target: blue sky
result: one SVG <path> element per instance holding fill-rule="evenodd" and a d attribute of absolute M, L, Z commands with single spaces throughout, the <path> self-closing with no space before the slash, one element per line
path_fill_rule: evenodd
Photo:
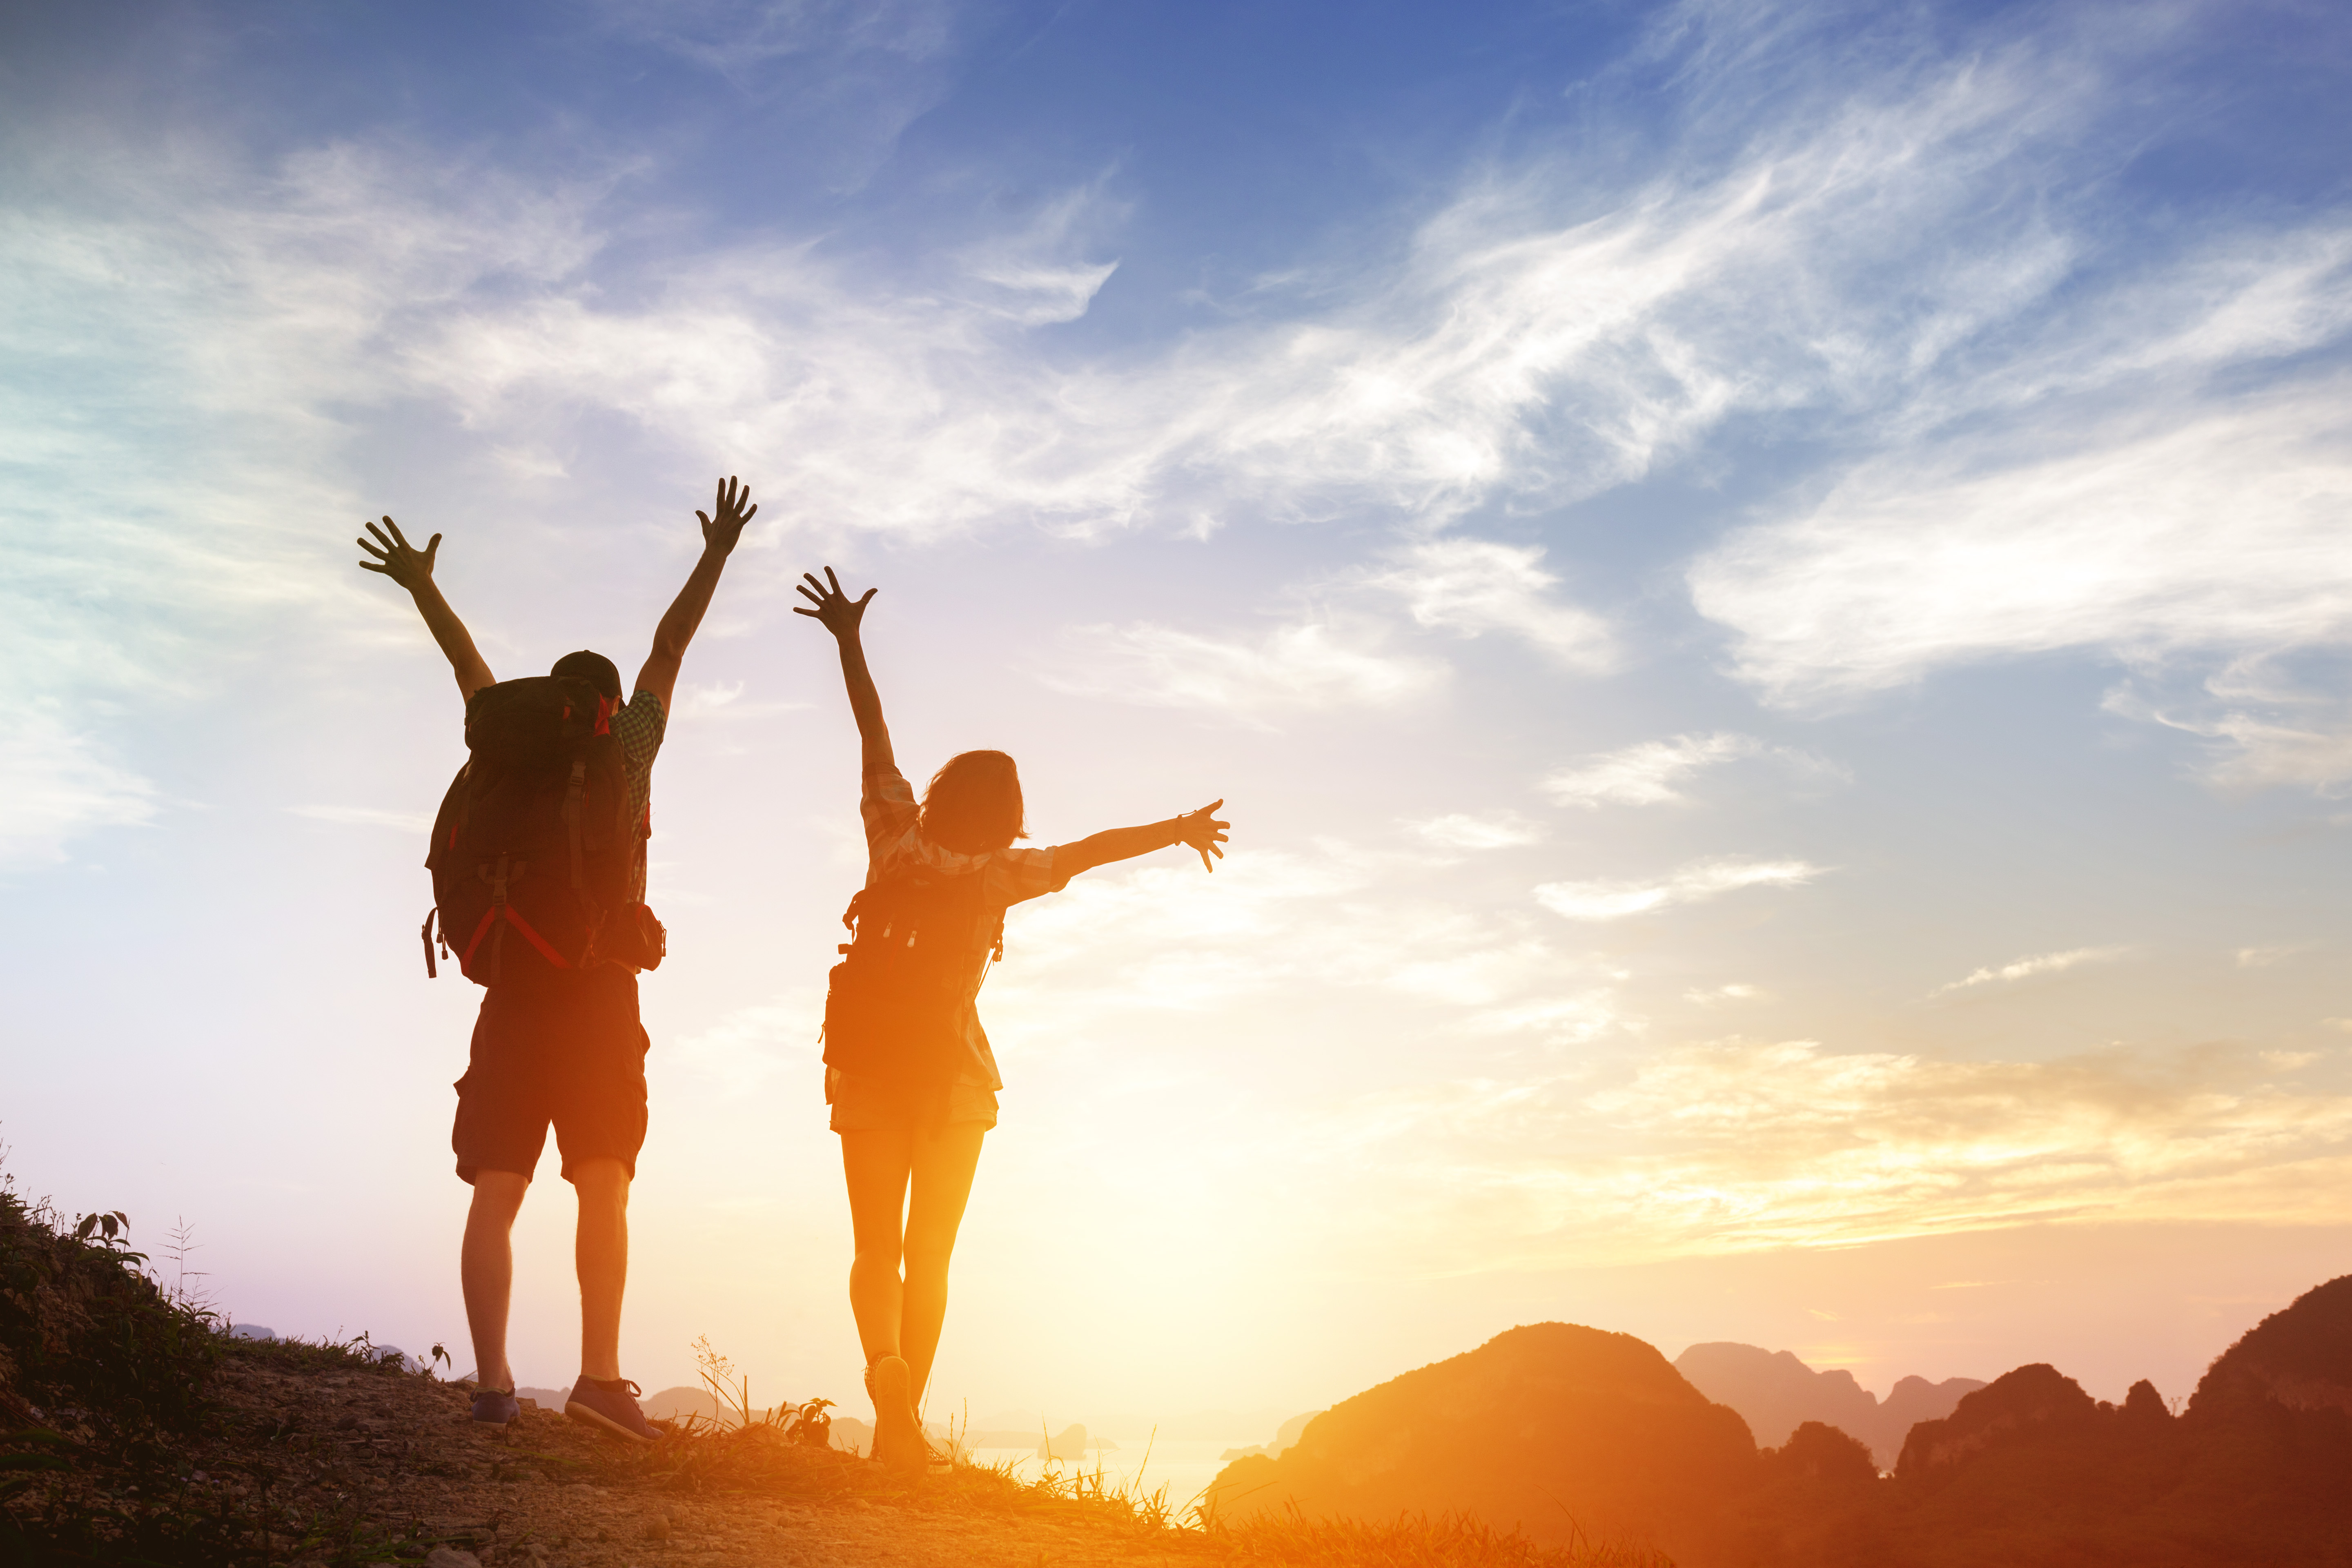
<path fill-rule="evenodd" d="M 827 649 L 788 612 L 790 579 L 824 560 L 880 586 L 876 666 L 910 772 L 977 744 L 1021 757 L 1043 842 L 1227 797 L 1236 853 L 1214 879 L 1149 860 L 1024 910 L 983 1004 L 1009 1081 L 960 1266 L 941 1392 L 989 1409 L 1308 1408 L 1536 1317 L 1790 1349 L 1875 1385 L 2053 1360 L 2110 1397 L 2141 1374 L 2172 1394 L 2260 1313 L 2345 1267 L 2352 998 L 2344 994 L 2352 573 L 2344 552 L 2352 237 L 2337 104 L 2350 29 L 2323 7 L 2273 6 L 701 5 L 20 8 L 0 22 L 1 630 L 23 716 L 0 774 L 14 997 L 1 1126 L 18 1180 L 76 1205 L 194 1220 L 218 1290 L 241 1318 L 418 1342 L 460 1334 L 446 1130 L 472 989 L 416 972 L 422 819 L 460 757 L 448 677 L 404 601 L 351 564 L 362 516 L 446 534 L 440 576 L 501 676 L 586 643 L 632 668 L 688 563 L 712 475 L 742 474 L 763 507 L 693 653 L 657 779 L 654 886 L 677 955 L 645 988 L 656 1046 L 627 1358 L 648 1387 L 680 1379 L 698 1332 L 792 1392 L 853 1387 L 845 1217 L 814 1083 L 814 1023 L 837 910 L 858 877 L 853 744 Z M 524 1377 L 568 1375 L 563 1194 L 545 1182 L 525 1218 Z"/>

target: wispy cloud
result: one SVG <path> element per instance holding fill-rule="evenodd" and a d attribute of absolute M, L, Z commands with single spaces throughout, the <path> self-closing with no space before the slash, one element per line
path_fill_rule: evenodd
<path fill-rule="evenodd" d="M 2195 735 L 2208 742 L 2207 772 L 2211 784 L 2231 792 L 2284 786 L 2326 797 L 2340 796 L 2352 783 L 2352 700 L 2346 697 L 2346 648 L 2315 647 L 2316 637 L 2294 647 L 2267 649 L 2231 658 L 2216 670 L 2145 667 L 2107 692 L 2102 706 L 2114 715 Z"/>
<path fill-rule="evenodd" d="M 746 683 L 740 680 L 730 683 L 681 683 L 676 693 L 676 704 L 669 716 L 671 723 L 711 721 L 725 723 L 762 722 L 786 712 L 806 710 L 814 705 L 802 701 L 745 700 Z"/>
<path fill-rule="evenodd" d="M 1014 521 L 1090 532 L 1149 523 L 1194 531 L 1246 520 L 1373 517 L 1426 531 L 1484 505 L 1554 506 L 1642 476 L 1738 411 L 1916 409 L 1933 372 L 1975 334 L 2044 300 L 2066 277 L 2070 252 L 2046 204 L 2025 200 L 2014 167 L 2091 114 L 2081 58 L 2040 40 L 1927 74 L 1859 85 L 1701 174 L 1595 186 L 1585 165 L 1545 157 L 1484 171 L 1374 269 L 1320 279 L 1317 289 L 1140 360 L 1070 363 L 1041 354 L 1027 332 L 1081 310 L 1111 263 L 1084 211 L 1110 196 L 1082 194 L 1072 216 L 954 250 L 930 277 L 880 272 L 814 245 L 762 243 L 659 266 L 625 291 L 534 263 L 523 288 L 428 296 L 391 320 L 373 365 L 397 365 L 407 390 L 446 401 L 487 437 L 528 449 L 556 409 L 615 412 L 716 462 L 759 456 L 776 488 L 779 526 L 925 535 Z M 1432 626 L 1517 631 L 1580 667 L 1605 658 L 1603 628 L 1523 593 L 1528 559 L 1514 546 L 1440 541 L 1427 545 L 1434 588 L 1414 606 Z M 291 260 L 273 188 L 262 188 L 237 269 L 271 272 Z M 338 251 L 309 255 L 316 296 L 378 271 L 378 260 Z M 517 247 L 515 237 L 455 230 L 429 213 L 449 264 Z M 2190 333 L 2179 354 L 2211 353 Z M 1007 310 L 1008 287 L 1036 302 Z"/>
<path fill-rule="evenodd" d="M 291 815 L 338 825 L 387 828 L 423 836 L 432 831 L 434 820 L 431 815 L 349 805 L 302 805 L 284 808 Z"/>
<path fill-rule="evenodd" d="M 2074 949 L 2020 958 L 2003 965 L 1979 968 L 1964 977 L 1938 987 L 1928 994 L 1935 996 L 1989 984 L 2001 984 L 2042 975 L 2060 973 L 2084 965 L 2112 962 L 2126 955 L 2132 950 L 2124 946 L 2104 946 Z"/>
<path fill-rule="evenodd" d="M 1539 841 L 1544 835 L 1539 826 L 1507 811 L 1483 814 L 1448 814 L 1406 825 L 1409 830 L 1425 842 L 1444 848 L 1484 850 L 1527 845 Z"/>
<path fill-rule="evenodd" d="M 1605 672 L 1618 660 L 1618 646 L 1605 621 L 1585 610 L 1558 602 L 1552 593 L 1559 579 L 1541 566 L 1543 550 L 1466 538 L 1451 538 L 1417 543 L 1402 551 L 1395 567 L 1369 575 L 1368 584 L 1401 595 L 1415 623 L 1472 636 L 1492 630 L 1519 635 L 1568 667 L 1587 673 Z"/>
<path fill-rule="evenodd" d="M 1470 1080 L 1378 1096 L 1334 1113 L 1323 1131 L 1330 1153 L 1385 1197 L 1381 1237 L 1363 1233 L 1366 1249 L 1404 1247 L 1422 1268 L 1510 1268 L 1767 1247 L 1845 1244 L 2035 1222 L 2183 1219 L 2344 1223 L 2343 1175 L 2352 1170 L 2352 1096 L 2285 1090 L 2270 1082 L 2278 1069 L 2257 1052 L 2162 1058 L 2120 1051 L 2047 1062 L 1947 1060 L 1883 1052 L 1832 1053 L 1815 1043 L 1734 1041 L 1678 1047 L 1633 1067 L 1615 1082 Z"/>
<path fill-rule="evenodd" d="M 824 1014 L 823 996 L 798 989 L 770 1000 L 734 1007 L 706 1027 L 679 1037 L 673 1047 L 680 1062 L 730 1100 L 764 1089 L 787 1071 L 798 1071 L 813 1079 L 823 1051 L 817 1038 Z"/>
<path fill-rule="evenodd" d="M 1731 891 L 1756 887 L 1803 886 L 1823 873 L 1824 868 L 1801 861 L 1767 861 L 1726 858 L 1692 862 L 1662 880 L 1593 880 L 1545 883 L 1535 889 L 1535 898 L 1547 908 L 1568 919 L 1587 921 L 1608 921 L 1682 904 L 1706 901 Z"/>
<path fill-rule="evenodd" d="M 1738 671 L 1778 700 L 1807 701 L 1896 686 L 1946 665 L 2073 647 L 2098 647 L 2126 659 L 2191 651 L 2226 655 L 2352 639 L 2352 572 L 2340 547 L 2340 520 L 2352 501 L 2352 430 L 2345 384 L 2322 379 L 2209 406 L 2190 403 L 2086 423 L 2044 419 L 2040 427 L 1874 461 L 1859 468 L 1801 520 L 1743 531 L 1704 555 L 1690 574 L 1698 608 L 1738 632 Z"/>
<path fill-rule="evenodd" d="M 1253 637 L 1217 637 L 1150 624 L 1076 628 L 1068 635 L 1064 650 L 1040 679 L 1057 690 L 1153 705 L 1204 710 L 1253 724 L 1282 710 L 1394 703 L 1424 693 L 1444 679 L 1443 666 L 1385 650 L 1380 627 L 1360 622 L 1324 621 L 1287 626 Z"/>
<path fill-rule="evenodd" d="M 68 839 L 95 827 L 144 825 L 153 820 L 158 811 L 157 791 L 150 782 L 108 760 L 93 739 L 72 729 L 47 704 L 16 707 L 8 744 L 0 750 L 0 868 L 62 860 Z"/>
<path fill-rule="evenodd" d="M 1611 979 L 1551 946 L 1536 918 L 1461 902 L 1431 890 L 1432 858 L 1328 840 L 1307 848 L 1255 849 L 1234 857 L 1213 879 L 1182 866 L 1152 863 L 1090 875 L 1052 898 L 1019 907 L 1008 923 L 1007 962 L 989 981 L 990 1016 L 1040 1044 L 1080 1040 L 1112 1017 L 1129 1034 L 1139 1016 L 1229 1011 L 1247 998 L 1318 996 L 1333 1008 L 1369 999 L 1384 1011 L 1418 1007 L 1427 1028 L 1483 1039 L 1519 1038 L 1535 1045 L 1593 1037 L 1633 1024 Z"/>
<path fill-rule="evenodd" d="M 640 45 L 649 45 L 713 71 L 733 91 L 786 112 L 797 159 L 835 191 L 854 190 L 874 175 L 908 124 L 940 101 L 951 87 L 958 8 L 943 0 L 592 0 L 589 8 L 614 33 Z"/>
<path fill-rule="evenodd" d="M 1752 756 L 1765 748 L 1762 742 L 1745 734 L 1720 732 L 1678 735 L 1668 740 L 1642 742 L 1594 756 L 1549 776 L 1539 785 L 1545 794 L 1559 804 L 1594 807 L 1609 805 L 1643 805 L 1682 802 L 1685 797 L 1677 786 L 1697 773 L 1733 760 Z"/>

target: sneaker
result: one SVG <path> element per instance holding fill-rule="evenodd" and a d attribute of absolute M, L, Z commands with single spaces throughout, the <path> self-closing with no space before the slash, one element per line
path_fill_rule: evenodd
<path fill-rule="evenodd" d="M 623 1437 L 649 1442 L 659 1440 L 662 1434 L 649 1424 L 637 1403 L 642 1389 L 626 1378 L 603 1382 L 582 1375 L 570 1394 L 564 1412 L 571 1418 Z"/>
<path fill-rule="evenodd" d="M 876 1421 L 873 1457 L 891 1469 L 906 1473 L 920 1473 L 929 1466 L 930 1452 L 912 1407 L 910 1368 L 901 1357 L 885 1355 L 867 1368 L 866 1385 L 874 1405 Z"/>
<path fill-rule="evenodd" d="M 503 1390 L 483 1387 L 474 1393 L 471 1406 L 471 1419 L 477 1423 L 502 1426 L 511 1424 L 520 1418 L 522 1407 L 511 1389 Z"/>

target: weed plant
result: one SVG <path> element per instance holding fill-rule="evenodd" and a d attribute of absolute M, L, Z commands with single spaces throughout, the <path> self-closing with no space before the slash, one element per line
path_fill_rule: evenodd
<path fill-rule="evenodd" d="M 0 1173 L 0 1568 L 248 1568 L 305 1561 L 348 1568 L 365 1563 L 415 1563 L 440 1541 L 420 1524 L 376 1519 L 358 1501 L 320 1508 L 297 1505 L 296 1478 L 315 1475 L 334 1435 L 239 1410 L 210 1391 L 229 1358 L 300 1378 L 417 1375 L 363 1333 L 344 1341 L 230 1341 L 224 1319 L 192 1290 L 187 1226 L 173 1230 L 163 1269 L 131 1247 L 128 1218 L 119 1211 L 66 1218 L 48 1204 L 26 1201 Z M 1142 1479 L 1115 1480 L 1103 1468 L 1055 1469 L 1034 1480 L 969 1460 L 950 1435 L 950 1461 L 911 1479 L 831 1446 L 831 1401 L 819 1398 L 755 1409 L 747 1378 L 702 1340 L 695 1351 L 720 1416 L 684 1418 L 661 1445 L 592 1450 L 588 1458 L 515 1452 L 508 1459 L 563 1477 L 659 1491 L 864 1501 L 915 1510 L 1081 1521 L 1130 1536 L 1160 1555 L 1243 1564 L 1393 1568 L 1664 1568 L 1664 1558 L 1605 1550 L 1546 1550 L 1466 1520 L 1404 1520 L 1381 1527 L 1273 1517 L 1229 1525 Z"/>
<path fill-rule="evenodd" d="M 1011 1462 L 977 1463 L 961 1448 L 957 1423 L 949 1425 L 949 1462 L 911 1479 L 828 1444 L 819 1426 L 829 1400 L 755 1409 L 746 1379 L 703 1340 L 697 1342 L 698 1363 L 723 1414 L 716 1420 L 691 1415 L 670 1424 L 673 1436 L 653 1450 L 614 1450 L 604 1458 L 605 1480 L 711 1496 L 740 1495 L 796 1500 L 856 1499 L 925 1511 L 1079 1521 L 1125 1535 L 1163 1555 L 1261 1568 L 1673 1568 L 1671 1558 L 1648 1549 L 1576 1541 L 1566 1546 L 1544 1546 L 1461 1516 L 1409 1515 L 1381 1524 L 1308 1519 L 1296 1510 L 1229 1522 L 1204 1499 L 1174 1502 L 1165 1483 L 1149 1484 L 1150 1447 L 1133 1477 L 1119 1480 L 1102 1466 L 1054 1468 L 1024 1480 Z"/>
<path fill-rule="evenodd" d="M 0 1173 L 0 1564 L 257 1564 L 272 1558 L 271 1531 L 299 1543 L 301 1554 L 332 1562 L 383 1561 L 390 1542 L 356 1516 L 290 1520 L 272 1505 L 268 1456 L 282 1435 L 252 1434 L 262 1460 L 241 1476 L 207 1476 L 188 1457 L 201 1440 L 222 1436 L 223 1416 L 208 1392 L 228 1354 L 274 1360 L 290 1370 L 397 1373 L 394 1360 L 362 1335 L 341 1343 L 230 1342 L 222 1319 L 191 1287 L 202 1275 L 185 1266 L 194 1241 L 182 1223 L 164 1249 L 174 1276 L 167 1285 L 130 1239 L 130 1219 L 119 1210 L 66 1218 L 47 1200 L 28 1200 Z"/>

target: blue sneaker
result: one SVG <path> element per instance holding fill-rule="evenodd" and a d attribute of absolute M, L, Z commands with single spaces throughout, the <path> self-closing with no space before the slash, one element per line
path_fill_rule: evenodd
<path fill-rule="evenodd" d="M 471 1408 L 471 1419 L 477 1423 L 502 1426 L 511 1424 L 520 1418 L 521 1408 L 519 1401 L 511 1389 L 504 1390 L 485 1387 L 478 1389 L 473 1397 Z"/>
<path fill-rule="evenodd" d="M 603 1382 L 581 1375 L 564 1405 L 566 1416 L 619 1436 L 646 1442 L 657 1441 L 663 1435 L 649 1424 L 636 1401 L 643 1390 L 626 1378 Z"/>

